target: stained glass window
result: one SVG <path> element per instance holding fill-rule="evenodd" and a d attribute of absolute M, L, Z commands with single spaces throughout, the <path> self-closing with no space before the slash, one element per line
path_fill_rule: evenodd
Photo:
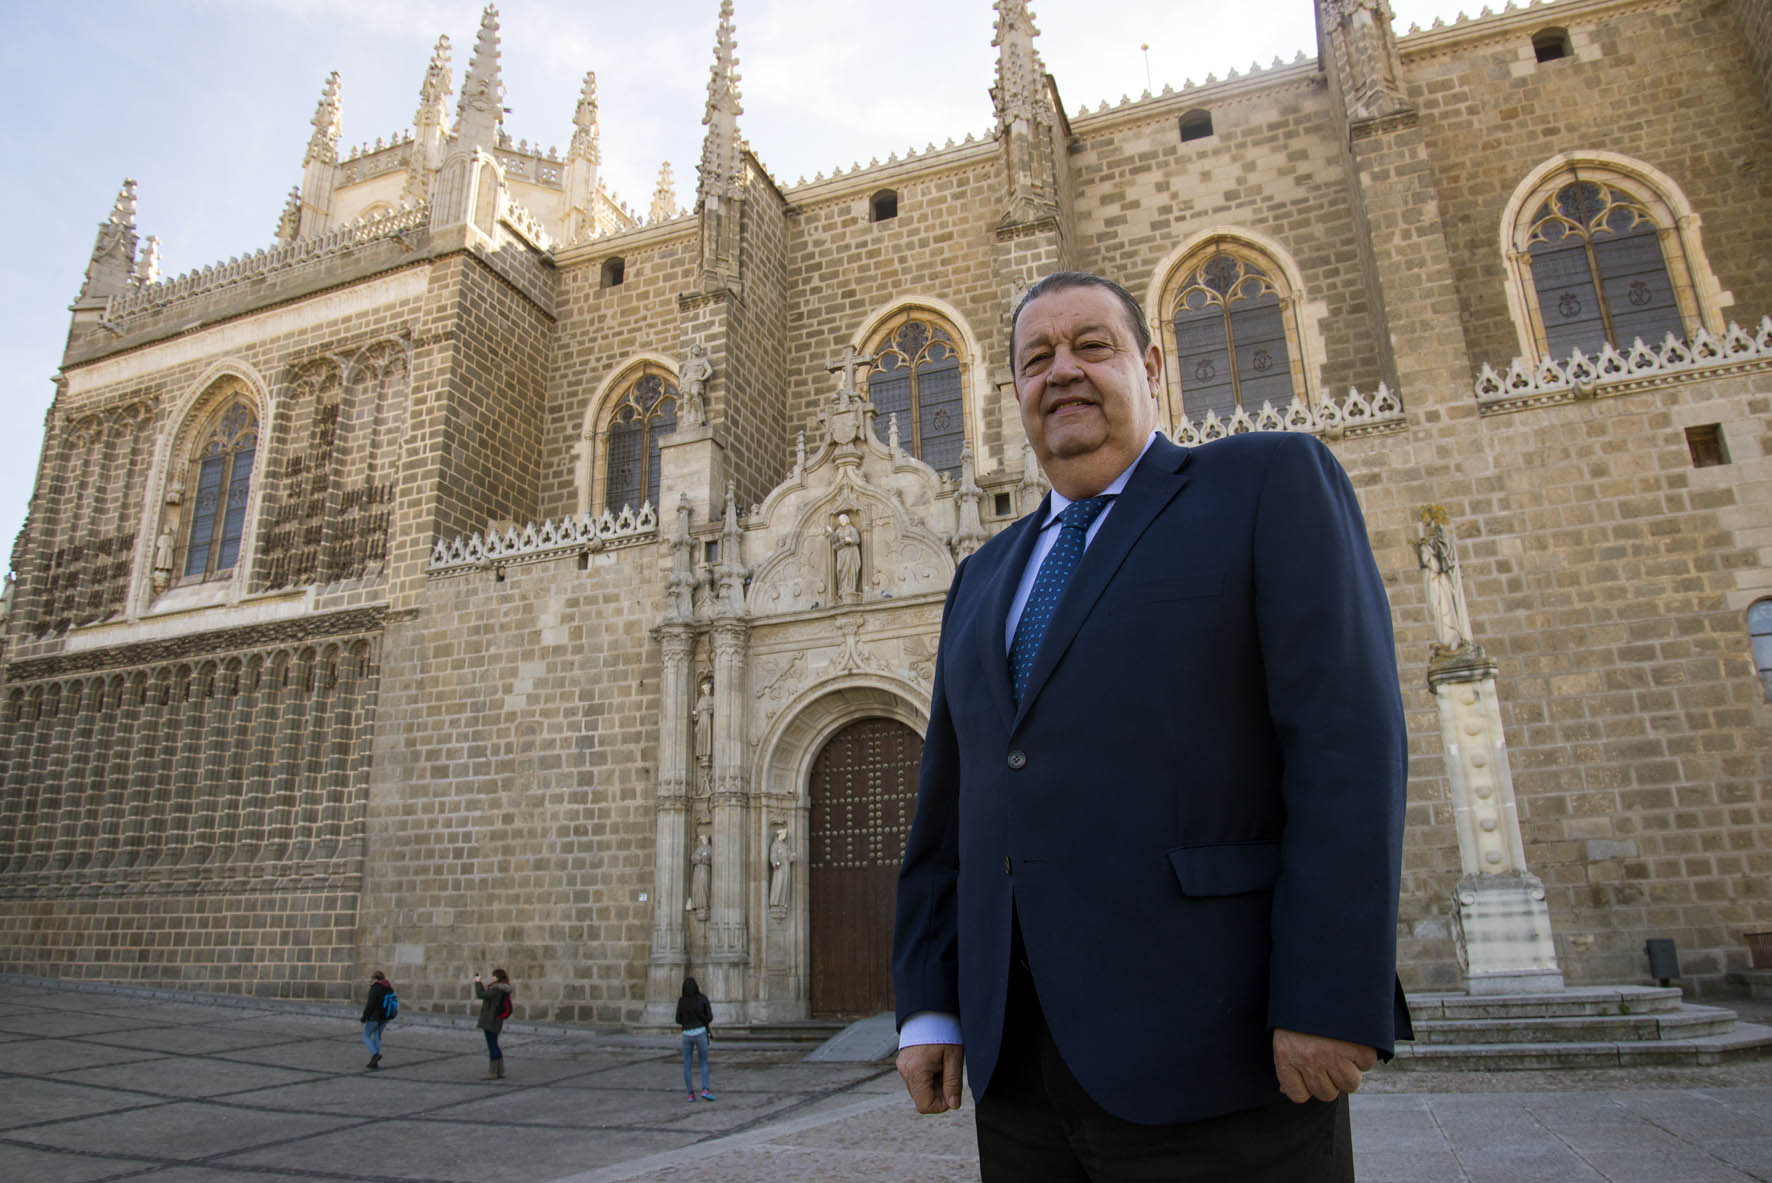
<path fill-rule="evenodd" d="M 961 356 L 950 333 L 941 326 L 910 318 L 892 329 L 878 348 L 867 383 L 869 396 L 876 409 L 875 428 L 881 440 L 887 440 L 892 415 L 897 417 L 900 445 L 933 468 L 949 476 L 958 476 L 965 442 Z"/>
<path fill-rule="evenodd" d="M 1186 280 L 1176 300 L 1173 320 L 1176 338 L 1176 367 L 1182 390 L 1184 412 L 1197 423 L 1211 410 L 1221 419 L 1228 419 L 1239 406 L 1257 408 L 1266 400 L 1283 407 L 1294 397 L 1293 378 L 1285 324 L 1285 311 L 1278 290 L 1265 270 L 1246 259 L 1223 252 L 1206 259 Z"/>
<path fill-rule="evenodd" d="M 237 563 L 243 534 L 256 450 L 258 424 L 255 412 L 243 402 L 233 402 L 214 420 L 198 451 L 192 482 L 194 490 L 183 574 L 186 579 L 208 579 L 231 571 Z"/>
<path fill-rule="evenodd" d="M 605 492 L 605 507 L 618 512 L 625 507 L 637 511 L 646 503 L 658 509 L 660 493 L 660 447 L 662 439 L 672 433 L 676 427 L 678 388 L 669 379 L 657 373 L 645 373 L 630 386 L 611 417 L 607 432 Z"/>
<path fill-rule="evenodd" d="M 1660 241 L 1660 232 L 1645 206 L 1605 184 L 1579 179 L 1561 187 L 1535 212 L 1527 246 L 1548 356 L 1565 360 L 1576 348 L 1591 357 L 1609 342 L 1623 351 L 1639 338 L 1649 345 L 1659 345 L 1668 333 L 1682 339 L 1685 332 Z"/>

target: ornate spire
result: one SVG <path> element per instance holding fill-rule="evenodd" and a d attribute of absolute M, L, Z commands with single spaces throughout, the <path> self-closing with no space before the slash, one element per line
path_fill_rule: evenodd
<path fill-rule="evenodd" d="M 487 5 L 483 12 L 476 44 L 463 83 L 454 132 L 461 147 L 490 149 L 496 146 L 502 128 L 504 89 L 499 72 L 498 14 L 495 6 Z"/>
<path fill-rule="evenodd" d="M 433 178 L 441 165 L 447 136 L 448 104 L 453 88 L 449 37 L 442 35 L 437 42 L 421 88 L 420 98 L 414 121 L 414 146 L 410 155 L 401 199 L 405 203 L 415 204 L 428 199 Z"/>
<path fill-rule="evenodd" d="M 130 286 L 134 270 L 137 243 L 136 226 L 136 180 L 125 178 L 108 218 L 100 223 L 94 246 L 79 297 L 79 301 L 100 300 L 121 293 Z"/>
<path fill-rule="evenodd" d="M 159 240 L 157 236 L 148 236 L 143 243 L 133 271 L 132 280 L 134 286 L 144 287 L 155 283 L 159 277 Z"/>
<path fill-rule="evenodd" d="M 649 222 L 656 223 L 670 219 L 675 216 L 678 208 L 675 193 L 672 165 L 667 161 L 661 164 L 657 183 L 652 199 L 649 215 Z"/>
<path fill-rule="evenodd" d="M 1400 60 L 1392 24 L 1395 17 L 1387 0 L 1318 0 L 1319 42 L 1325 42 L 1334 61 L 1333 68 L 1349 120 L 1356 122 L 1398 114 L 1409 110 L 1411 106 L 1400 81 Z"/>
<path fill-rule="evenodd" d="M 337 164 L 337 148 L 342 126 L 342 111 L 340 77 L 337 71 L 333 71 L 328 77 L 311 123 L 314 130 L 307 147 L 303 162 L 304 167 L 312 163 Z"/>
<path fill-rule="evenodd" d="M 1025 0 L 996 0 L 994 7 L 999 14 L 992 46 L 1000 51 L 996 81 L 991 91 L 1000 135 L 1018 121 L 1034 122 L 1043 110 L 1042 96 L 1046 71 L 1033 42 L 1039 32 Z"/>
<path fill-rule="evenodd" d="M 442 34 L 431 54 L 431 66 L 425 67 L 425 79 L 418 89 L 418 110 L 413 117 L 413 128 L 421 137 L 430 128 L 442 129 L 448 122 L 448 96 L 455 93 L 455 78 L 448 59 L 448 34 Z"/>
<path fill-rule="evenodd" d="M 737 118 L 741 113 L 738 64 L 734 31 L 732 0 L 722 0 L 707 102 L 703 122 L 708 128 L 699 165 L 698 203 L 712 194 L 738 196 L 742 188 L 742 141 L 738 131 Z"/>
<path fill-rule="evenodd" d="M 587 71 L 573 120 L 574 132 L 568 151 L 568 160 L 585 160 L 594 165 L 600 163 L 599 126 L 596 76 L 594 71 Z"/>
<path fill-rule="evenodd" d="M 450 40 L 446 34 L 439 36 L 421 88 L 419 104 L 414 120 L 415 130 L 432 126 L 442 127 L 447 121 L 448 100 L 453 91 Z"/>
<path fill-rule="evenodd" d="M 299 234 L 301 211 L 301 189 L 298 185 L 291 188 L 284 208 L 279 218 L 274 237 L 281 243 L 293 242 Z"/>

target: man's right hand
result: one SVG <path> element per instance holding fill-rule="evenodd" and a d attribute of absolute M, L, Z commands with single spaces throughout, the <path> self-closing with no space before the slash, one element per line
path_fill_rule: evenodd
<path fill-rule="evenodd" d="M 963 1046 L 958 1044 L 921 1044 L 901 1048 L 895 1064 L 919 1113 L 935 1114 L 960 1108 L 963 1071 Z"/>

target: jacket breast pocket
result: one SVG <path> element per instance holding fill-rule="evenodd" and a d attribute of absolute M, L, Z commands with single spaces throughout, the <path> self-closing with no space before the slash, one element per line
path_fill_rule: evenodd
<path fill-rule="evenodd" d="M 1200 572 L 1181 576 L 1153 579 L 1140 582 L 1136 589 L 1136 597 L 1139 602 L 1159 603 L 1218 596 L 1222 591 L 1223 577 L 1221 573 L 1211 572 Z"/>
<path fill-rule="evenodd" d="M 1172 848 L 1167 853 L 1183 894 L 1190 896 L 1225 896 L 1273 890 L 1280 870 L 1280 844 L 1276 841 L 1212 844 Z"/>

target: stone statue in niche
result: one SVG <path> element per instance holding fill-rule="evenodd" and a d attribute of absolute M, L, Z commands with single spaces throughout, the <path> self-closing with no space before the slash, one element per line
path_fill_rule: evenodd
<path fill-rule="evenodd" d="M 152 588 L 157 594 L 165 591 L 172 581 L 173 568 L 174 532 L 171 525 L 167 525 L 162 528 L 155 544 L 152 574 Z"/>
<path fill-rule="evenodd" d="M 835 585 L 839 601 L 845 603 L 858 602 L 862 597 L 861 575 L 862 571 L 861 534 L 852 522 L 848 513 L 839 513 L 836 526 L 827 528 L 827 535 L 835 552 Z"/>
<path fill-rule="evenodd" d="M 769 868 L 769 906 L 773 909 L 787 907 L 791 881 L 791 864 L 797 857 L 789 844 L 789 829 L 783 825 L 776 830 L 768 852 Z"/>
<path fill-rule="evenodd" d="M 700 683 L 698 696 L 693 708 L 693 730 L 695 759 L 702 787 L 705 792 L 711 780 L 711 767 L 713 751 L 713 730 L 714 708 L 713 681 L 711 677 L 703 677 Z"/>
<path fill-rule="evenodd" d="M 705 346 L 698 343 L 691 347 L 689 359 L 683 364 L 680 375 L 683 402 L 682 427 L 702 427 L 706 422 L 706 389 L 713 372 L 713 367 L 707 355 Z"/>
<path fill-rule="evenodd" d="M 691 876 L 689 896 L 684 910 L 705 913 L 709 907 L 713 853 L 708 832 L 699 831 L 697 845 L 691 855 Z"/>

